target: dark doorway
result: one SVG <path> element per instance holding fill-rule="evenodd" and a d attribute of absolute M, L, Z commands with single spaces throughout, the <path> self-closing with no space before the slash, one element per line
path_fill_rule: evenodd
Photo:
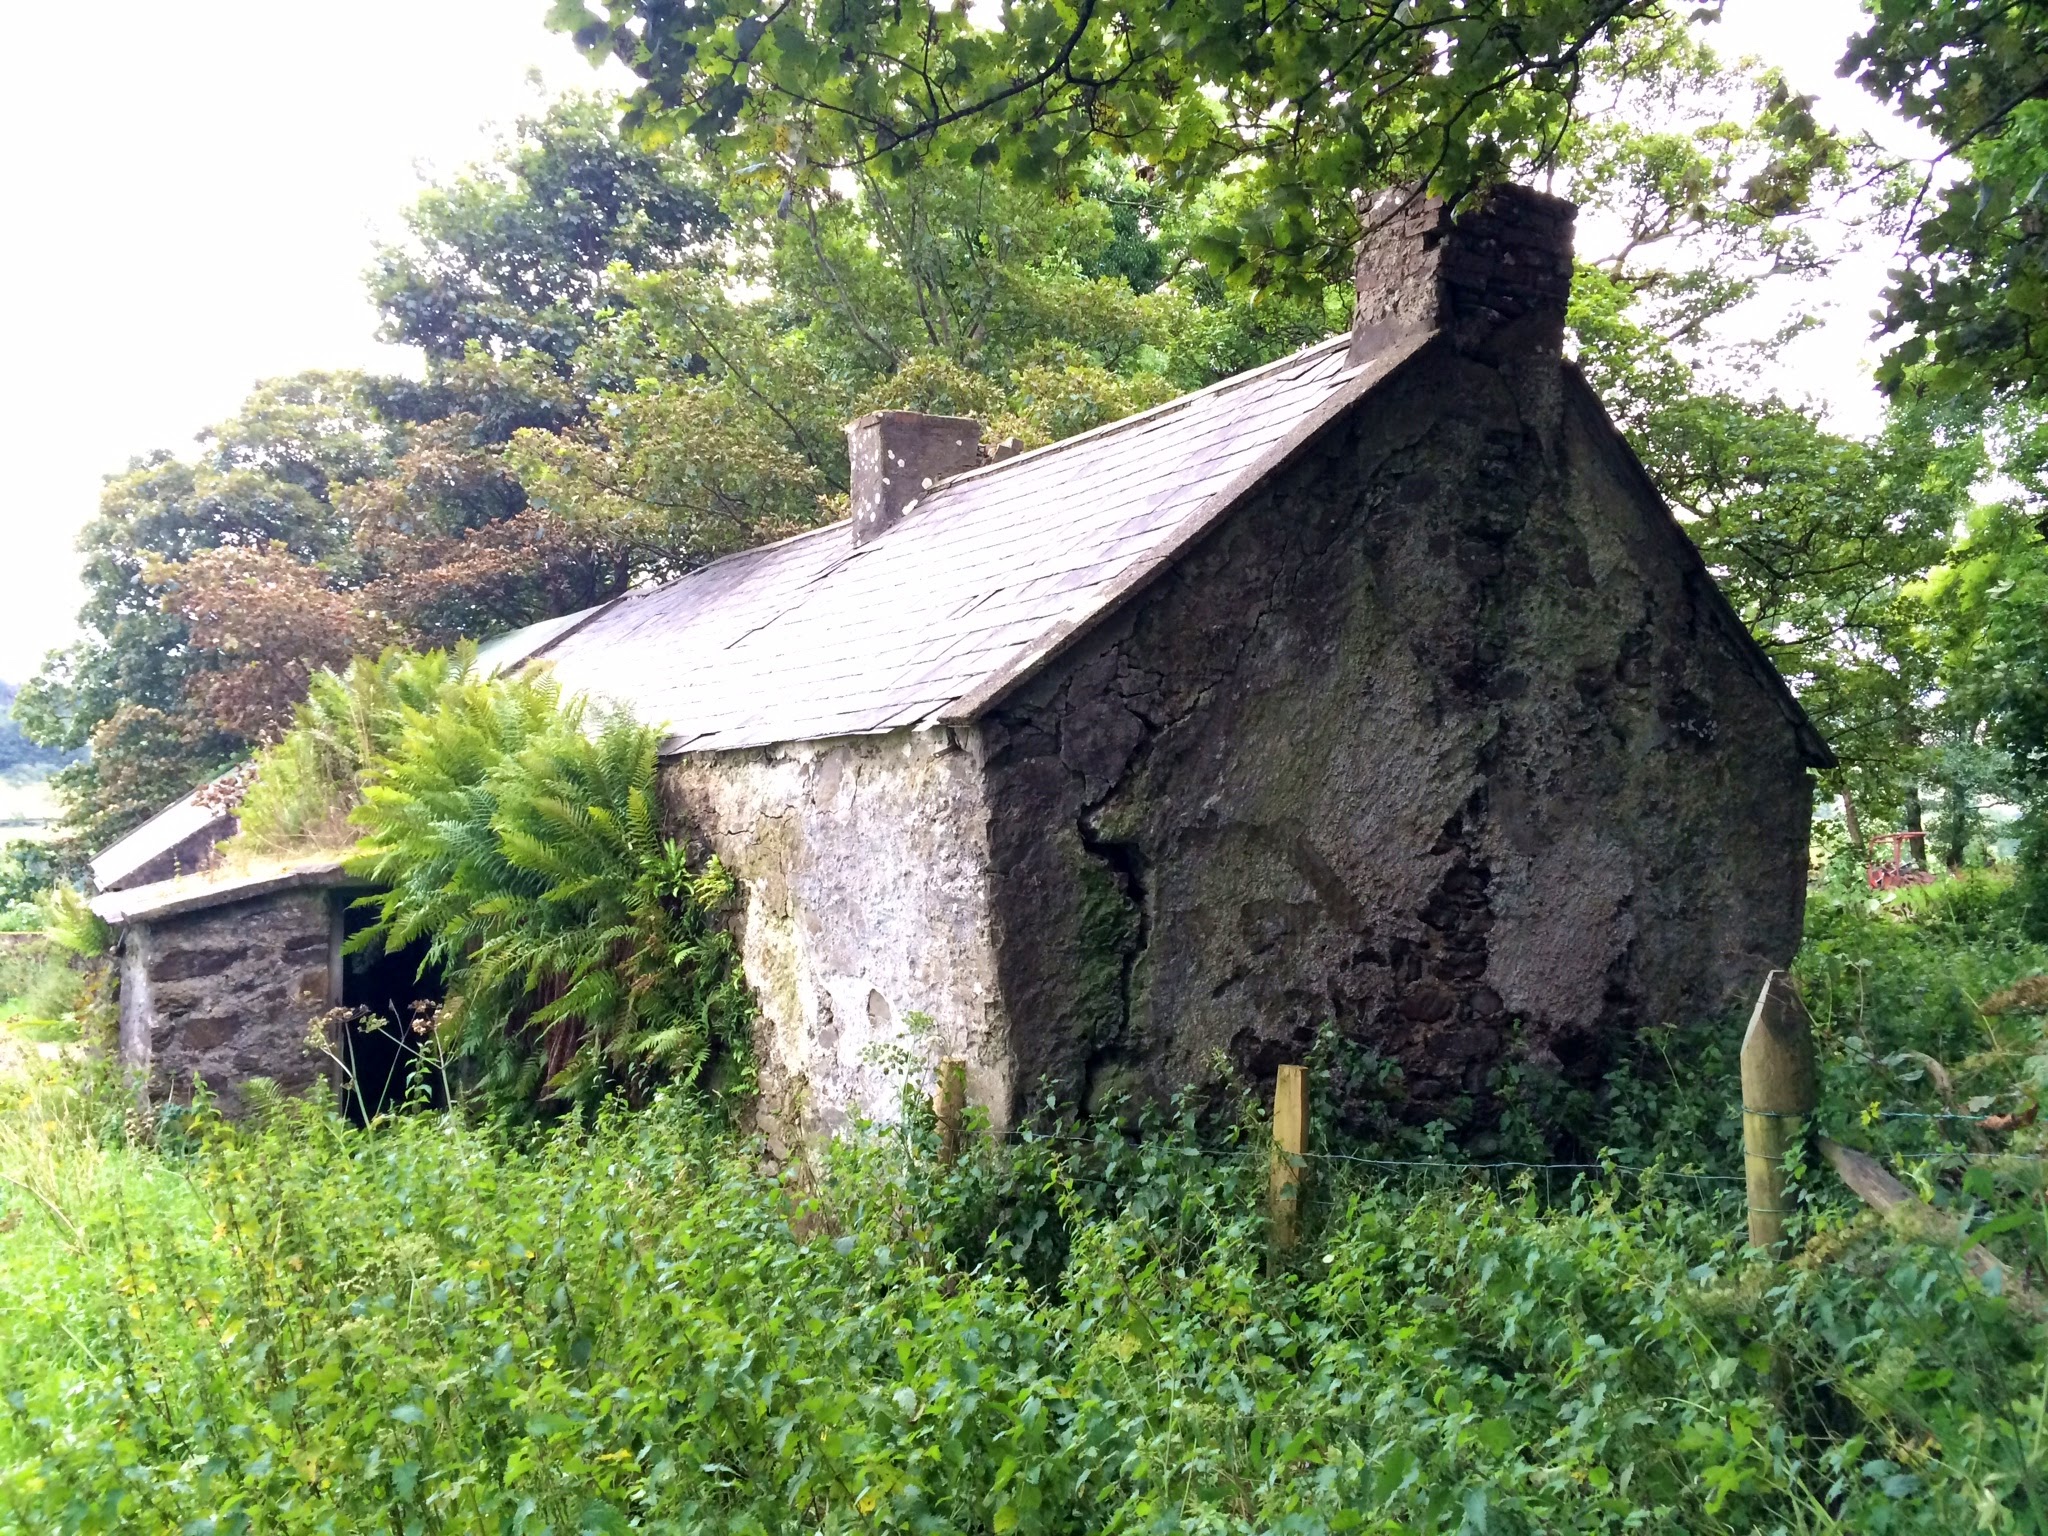
<path fill-rule="evenodd" d="M 379 1114 L 400 1109 L 418 1078 L 426 1103 L 436 1108 L 446 1107 L 446 1085 L 423 1033 L 433 1007 L 442 999 L 442 979 L 436 967 L 422 968 L 428 944 L 423 940 L 400 950 L 372 949 L 343 954 L 342 1003 L 352 1013 L 337 1047 L 347 1073 L 343 1085 L 344 1112 L 352 1123 L 363 1126 Z M 349 905 L 344 908 L 344 933 L 350 942 L 375 921 L 372 912 Z"/>

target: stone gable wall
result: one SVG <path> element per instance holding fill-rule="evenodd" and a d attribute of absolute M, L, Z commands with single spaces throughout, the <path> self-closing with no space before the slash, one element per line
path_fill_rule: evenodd
<path fill-rule="evenodd" d="M 1124 1091 L 1151 1097 L 1234 1073 L 1262 1080 L 1333 1028 L 1348 1044 L 1339 1083 L 1360 1115 L 1379 1097 L 1404 1116 L 1483 1122 L 1498 1112 L 1514 1064 L 1591 1084 L 1634 1030 L 1715 1012 L 1796 947 L 1803 906 L 1810 786 L 1794 727 L 1667 515 L 1628 474 L 1602 418 L 1567 373 L 1485 367 L 1440 344 L 1423 353 L 1263 488 L 1123 614 L 984 721 L 997 960 L 1023 1091 L 1043 1076 L 1097 1105 Z"/>

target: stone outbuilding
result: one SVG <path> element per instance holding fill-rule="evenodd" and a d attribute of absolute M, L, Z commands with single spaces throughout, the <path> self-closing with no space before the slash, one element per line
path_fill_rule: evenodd
<path fill-rule="evenodd" d="M 119 931 L 119 1052 L 123 1064 L 146 1080 L 155 1100 L 189 1097 L 195 1078 L 203 1080 L 225 1114 L 242 1109 L 242 1085 L 253 1076 L 271 1079 L 284 1091 L 302 1091 L 325 1072 L 328 1059 L 306 1048 L 309 1029 L 343 997 L 343 877 L 337 864 L 317 863 L 230 877 L 197 872 L 96 896 L 93 909 Z"/>
<path fill-rule="evenodd" d="M 976 422 L 888 411 L 851 425 L 852 520 L 724 559 L 676 581 L 492 642 L 492 665 L 551 667 L 559 681 L 662 728 L 665 800 L 677 826 L 742 881 L 741 950 L 759 1001 L 763 1125 L 783 1137 L 894 1112 L 904 1062 L 966 1057 L 970 1098 L 1007 1126 L 1050 1084 L 1070 1104 L 1158 1094 L 1231 1076 L 1260 1080 L 1334 1031 L 1416 1117 L 1485 1115 L 1507 1064 L 1591 1082 L 1637 1029 L 1715 1013 L 1789 959 L 1801 935 L 1813 770 L 1831 757 L 1561 345 L 1571 271 L 1571 205 L 1506 187 L 1457 219 L 1422 198 L 1375 208 L 1352 331 L 1168 404 L 1031 453 L 985 453 Z"/>
<path fill-rule="evenodd" d="M 302 1091 L 325 1076 L 341 1091 L 345 1110 L 360 1119 L 404 1093 L 412 1051 L 406 1032 L 415 1000 L 433 998 L 435 980 L 418 976 L 419 953 L 344 955 L 344 938 L 366 918 L 352 907 L 364 890 L 330 855 L 250 867 L 223 867 L 216 850 L 237 828 L 233 807 L 244 775 L 235 774 L 176 803 L 96 857 L 94 911 L 117 932 L 118 1056 L 155 1102 L 190 1099 L 195 1080 L 203 1080 L 224 1114 L 240 1114 L 247 1080 L 266 1077 L 286 1092 Z M 308 1045 L 317 1029 L 322 1047 Z"/>

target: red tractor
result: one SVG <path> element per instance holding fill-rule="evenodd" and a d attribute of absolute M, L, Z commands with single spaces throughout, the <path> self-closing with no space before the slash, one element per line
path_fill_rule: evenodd
<path fill-rule="evenodd" d="M 1925 866 L 1923 831 L 1905 831 L 1878 835 L 1869 840 L 1878 855 L 1865 869 L 1869 889 L 1882 891 L 1935 883 L 1936 874 Z M 1906 845 L 1909 839 L 1921 839 L 1917 861 L 1908 863 Z"/>

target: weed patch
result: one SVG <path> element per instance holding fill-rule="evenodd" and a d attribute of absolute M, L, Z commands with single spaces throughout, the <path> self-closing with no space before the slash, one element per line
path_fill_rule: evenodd
<path fill-rule="evenodd" d="M 118 1087 L 53 1066 L 8 1081 L 0 1124 L 0 1524 L 23 1530 L 776 1531 L 1925 1532 L 2042 1530 L 2048 1336 L 2006 1298 L 1987 1293 L 1952 1250 L 1898 1239 L 1819 1173 L 1801 1170 L 1796 1259 L 1774 1267 L 1744 1253 L 1731 1093 L 1732 1025 L 1725 1060 L 1674 1034 L 1584 1105 L 1576 1137 L 1606 1137 L 1591 1172 L 1501 1168 L 1444 1143 L 1314 1148 L 1305 1243 L 1276 1272 L 1266 1254 L 1262 1126 L 1188 1118 L 975 1140 L 946 1168 L 923 1107 L 777 1174 L 683 1091 L 547 1128 L 413 1112 L 352 1130 L 327 1102 L 266 1102 L 239 1128 L 198 1112 L 140 1145 Z M 2042 956 L 1997 922 L 1855 904 L 1817 909 L 1803 971 L 1829 1059 L 1822 1119 L 1889 1158 L 2011 1262 L 2038 1275 L 2042 1234 L 2031 1125 L 1980 1148 L 1979 1100 L 2032 1094 L 2040 1031 L 2024 1008 L 1987 1016 L 1977 1003 L 2040 972 Z"/>

